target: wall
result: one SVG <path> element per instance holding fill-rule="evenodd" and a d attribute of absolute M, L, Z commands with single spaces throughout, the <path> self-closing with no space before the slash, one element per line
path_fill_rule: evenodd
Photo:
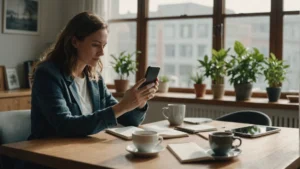
<path fill-rule="evenodd" d="M 40 12 L 41 10 L 40 29 L 40 34 L 38 35 L 9 34 L 0 33 L 0 65 L 4 65 L 7 67 L 15 67 L 17 68 L 21 86 L 24 86 L 23 62 L 27 60 L 33 60 L 39 57 L 39 56 L 51 42 L 55 41 L 58 32 L 62 29 L 63 19 L 63 0 L 40 0 L 41 5 Z M 0 17 L 2 20 L 3 10 L 3 0 L 0 0 L 0 7 L 1 11 L 0 13 Z M 0 25 L 2 30 L 3 25 L 1 21 Z"/>

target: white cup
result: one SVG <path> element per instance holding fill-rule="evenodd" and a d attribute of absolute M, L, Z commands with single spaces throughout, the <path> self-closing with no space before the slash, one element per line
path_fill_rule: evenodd
<path fill-rule="evenodd" d="M 156 131 L 135 131 L 132 135 L 133 142 L 135 146 L 138 150 L 138 151 L 143 152 L 151 152 L 154 148 L 162 143 L 163 139 L 161 136 L 160 137 Z"/>
<path fill-rule="evenodd" d="M 167 107 L 163 107 L 163 109 L 162 113 L 165 118 L 170 122 L 170 126 L 171 125 L 177 126 L 182 124 L 184 119 L 185 115 L 186 106 L 183 104 L 168 104 L 168 106 Z"/>

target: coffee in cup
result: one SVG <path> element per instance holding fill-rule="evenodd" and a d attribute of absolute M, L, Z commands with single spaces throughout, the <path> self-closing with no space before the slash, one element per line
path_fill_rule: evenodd
<path fill-rule="evenodd" d="M 219 155 L 222 156 L 227 154 L 231 149 L 240 147 L 242 143 L 242 142 L 241 138 L 234 136 L 232 132 L 215 132 L 210 134 L 209 135 L 209 140 L 210 146 L 215 155 Z M 233 144 L 234 140 L 239 140 L 239 144 L 235 146 Z"/>
<path fill-rule="evenodd" d="M 132 139 L 135 146 L 138 150 L 138 151 L 143 152 L 150 152 L 163 141 L 163 139 L 161 136 L 160 137 L 156 131 L 135 131 L 132 135 Z"/>
<path fill-rule="evenodd" d="M 163 107 L 163 109 L 162 113 L 165 118 L 170 122 L 170 126 L 171 125 L 177 126 L 182 124 L 184 119 L 185 115 L 186 106 L 183 104 L 168 104 L 168 106 L 167 107 Z"/>

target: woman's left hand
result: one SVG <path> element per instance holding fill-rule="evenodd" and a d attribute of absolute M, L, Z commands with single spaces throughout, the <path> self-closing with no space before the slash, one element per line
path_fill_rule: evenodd
<path fill-rule="evenodd" d="M 144 91 L 142 95 L 147 95 L 148 97 L 148 99 L 146 100 L 148 100 L 152 99 L 155 95 L 156 91 L 157 93 L 159 82 L 158 84 L 158 79 L 156 79 L 155 84 L 151 89 Z M 146 105 L 147 101 L 145 101 L 141 103 L 139 107 L 141 109 Z"/>

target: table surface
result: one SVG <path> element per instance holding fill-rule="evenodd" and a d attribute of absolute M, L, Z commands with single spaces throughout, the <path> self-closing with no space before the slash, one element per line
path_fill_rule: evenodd
<path fill-rule="evenodd" d="M 299 157 L 299 129 L 287 128 L 282 128 L 279 133 L 274 134 L 257 138 L 242 138 L 243 143 L 241 147 L 242 153 L 236 158 L 229 161 L 210 161 L 182 164 L 174 156 L 167 148 L 164 151 L 160 152 L 158 156 L 150 158 L 139 158 L 134 156 L 126 151 L 125 147 L 133 142 L 127 141 L 103 132 L 83 138 L 54 138 L 48 139 L 27 141 L 15 143 L 7 144 L 0 146 L 0 153 L 8 156 L 41 164 L 55 168 L 71 168 L 75 169 L 84 168 L 92 169 L 101 168 L 124 168 L 128 169 L 139 168 L 155 169 L 160 168 L 170 168 L 174 169 L 195 168 L 211 169 L 214 168 L 229 169 L 233 168 L 262 169 L 260 168 L 269 169 L 296 168 L 300 166 Z M 189 137 L 165 139 L 162 144 L 165 148 L 169 143 L 175 143 L 194 142 L 205 149 L 209 149 L 209 142 L 205 139 L 195 134 L 190 134 Z M 239 127 L 248 126 L 249 124 L 214 121 L 208 124 L 216 127 L 221 131 Z M 170 127 L 167 121 L 161 121 L 145 125 L 158 125 L 162 127 Z"/>

